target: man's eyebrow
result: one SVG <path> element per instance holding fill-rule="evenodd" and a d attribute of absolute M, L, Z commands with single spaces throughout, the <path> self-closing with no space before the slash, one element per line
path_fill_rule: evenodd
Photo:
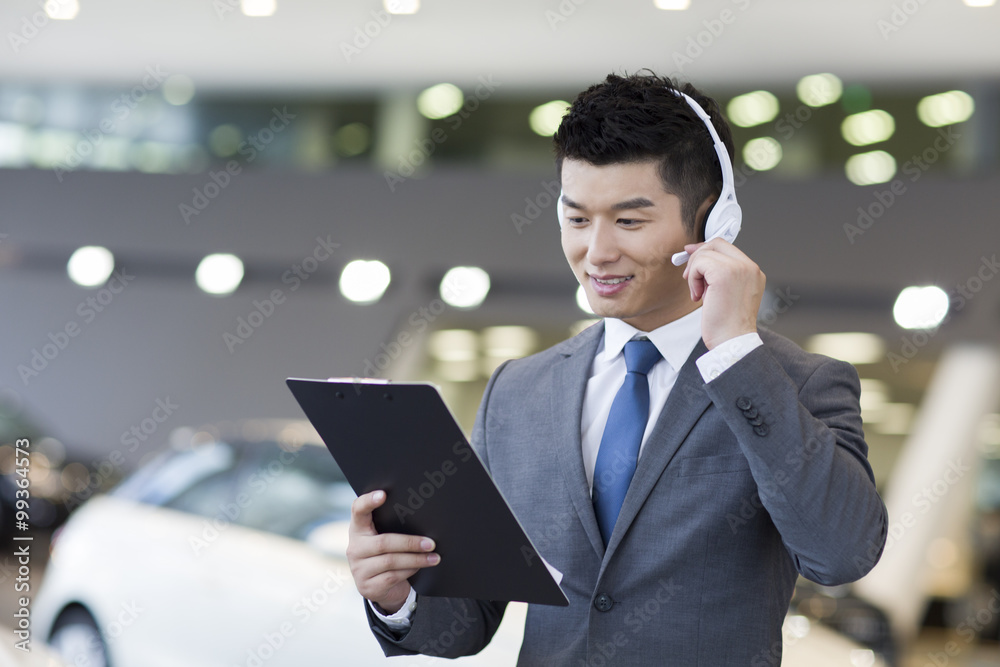
<path fill-rule="evenodd" d="M 639 196 L 612 205 L 612 210 L 627 210 L 651 207 L 656 206 L 653 202 L 647 198 Z"/>
<path fill-rule="evenodd" d="M 611 210 L 629 210 L 656 206 L 652 201 L 645 197 L 640 196 L 620 202 L 616 203 L 611 206 Z M 563 194 L 561 199 L 563 204 L 571 208 L 575 208 L 579 210 L 586 210 L 586 207 L 572 200 Z"/>

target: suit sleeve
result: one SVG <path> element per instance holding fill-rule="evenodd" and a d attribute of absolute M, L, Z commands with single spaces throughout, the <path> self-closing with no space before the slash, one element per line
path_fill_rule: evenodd
<path fill-rule="evenodd" d="M 485 601 L 466 598 L 450 598 L 418 595 L 409 630 L 401 633 L 390 628 L 375 615 L 368 604 L 364 604 L 370 627 L 386 656 L 412 655 L 417 654 L 453 658 L 476 654 L 488 645 L 501 622 L 507 602 Z M 489 471 L 489 466 L 485 439 L 489 397 L 505 362 L 494 373 L 486 387 L 477 415 L 471 439 L 473 447 Z"/>
<path fill-rule="evenodd" d="M 734 434 L 749 463 L 762 506 L 767 510 L 800 574 L 822 585 L 837 585 L 861 578 L 876 565 L 885 543 L 888 523 L 885 506 L 877 493 L 865 443 L 860 412 L 860 385 L 856 371 L 850 364 L 829 358 L 822 362 L 798 385 L 789 377 L 768 346 L 756 348 L 706 386 L 706 390 Z"/>

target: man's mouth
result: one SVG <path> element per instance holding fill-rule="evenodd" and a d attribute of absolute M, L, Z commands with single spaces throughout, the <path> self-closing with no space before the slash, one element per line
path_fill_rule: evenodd
<path fill-rule="evenodd" d="M 611 297 L 624 291 L 635 275 L 623 276 L 610 276 L 598 277 L 590 274 L 591 288 L 599 297 Z"/>

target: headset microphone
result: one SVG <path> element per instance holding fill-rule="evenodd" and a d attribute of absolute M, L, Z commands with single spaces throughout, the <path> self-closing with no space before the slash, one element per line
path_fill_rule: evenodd
<path fill-rule="evenodd" d="M 714 203 L 705 223 L 705 241 L 720 237 L 731 243 L 734 242 L 741 228 L 742 212 L 736 198 L 732 165 L 726 148 L 713 125 L 709 116 L 695 100 L 683 92 L 673 91 L 676 95 L 683 97 L 707 127 L 712 137 L 722 172 L 723 184 L 718 200 Z M 689 260 L 688 252 L 680 252 L 672 255 L 672 263 L 678 267 Z M 556 207 L 560 227 L 564 226 L 565 218 L 562 203 L 562 190 Z"/>

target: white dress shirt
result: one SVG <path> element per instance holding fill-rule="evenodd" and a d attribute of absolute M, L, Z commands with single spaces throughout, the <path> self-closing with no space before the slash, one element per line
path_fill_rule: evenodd
<path fill-rule="evenodd" d="M 657 420 L 682 367 L 701 338 L 702 308 L 694 311 L 651 332 L 643 332 L 618 319 L 604 318 L 605 331 L 598 346 L 584 394 L 581 424 L 582 456 L 588 483 L 592 487 L 594 470 L 600 444 L 614 398 L 624 381 L 626 370 L 623 346 L 631 340 L 645 337 L 652 341 L 662 356 L 647 374 L 650 398 L 649 417 L 640 447 L 640 463 L 645 442 Z M 726 341 L 696 359 L 696 365 L 706 383 L 716 378 L 763 342 L 757 333 L 749 333 Z M 392 629 L 402 631 L 410 628 L 410 619 L 416 607 L 416 592 L 411 588 L 409 596 L 401 609 L 390 616 L 383 615 L 372 605 L 373 612 Z"/>

